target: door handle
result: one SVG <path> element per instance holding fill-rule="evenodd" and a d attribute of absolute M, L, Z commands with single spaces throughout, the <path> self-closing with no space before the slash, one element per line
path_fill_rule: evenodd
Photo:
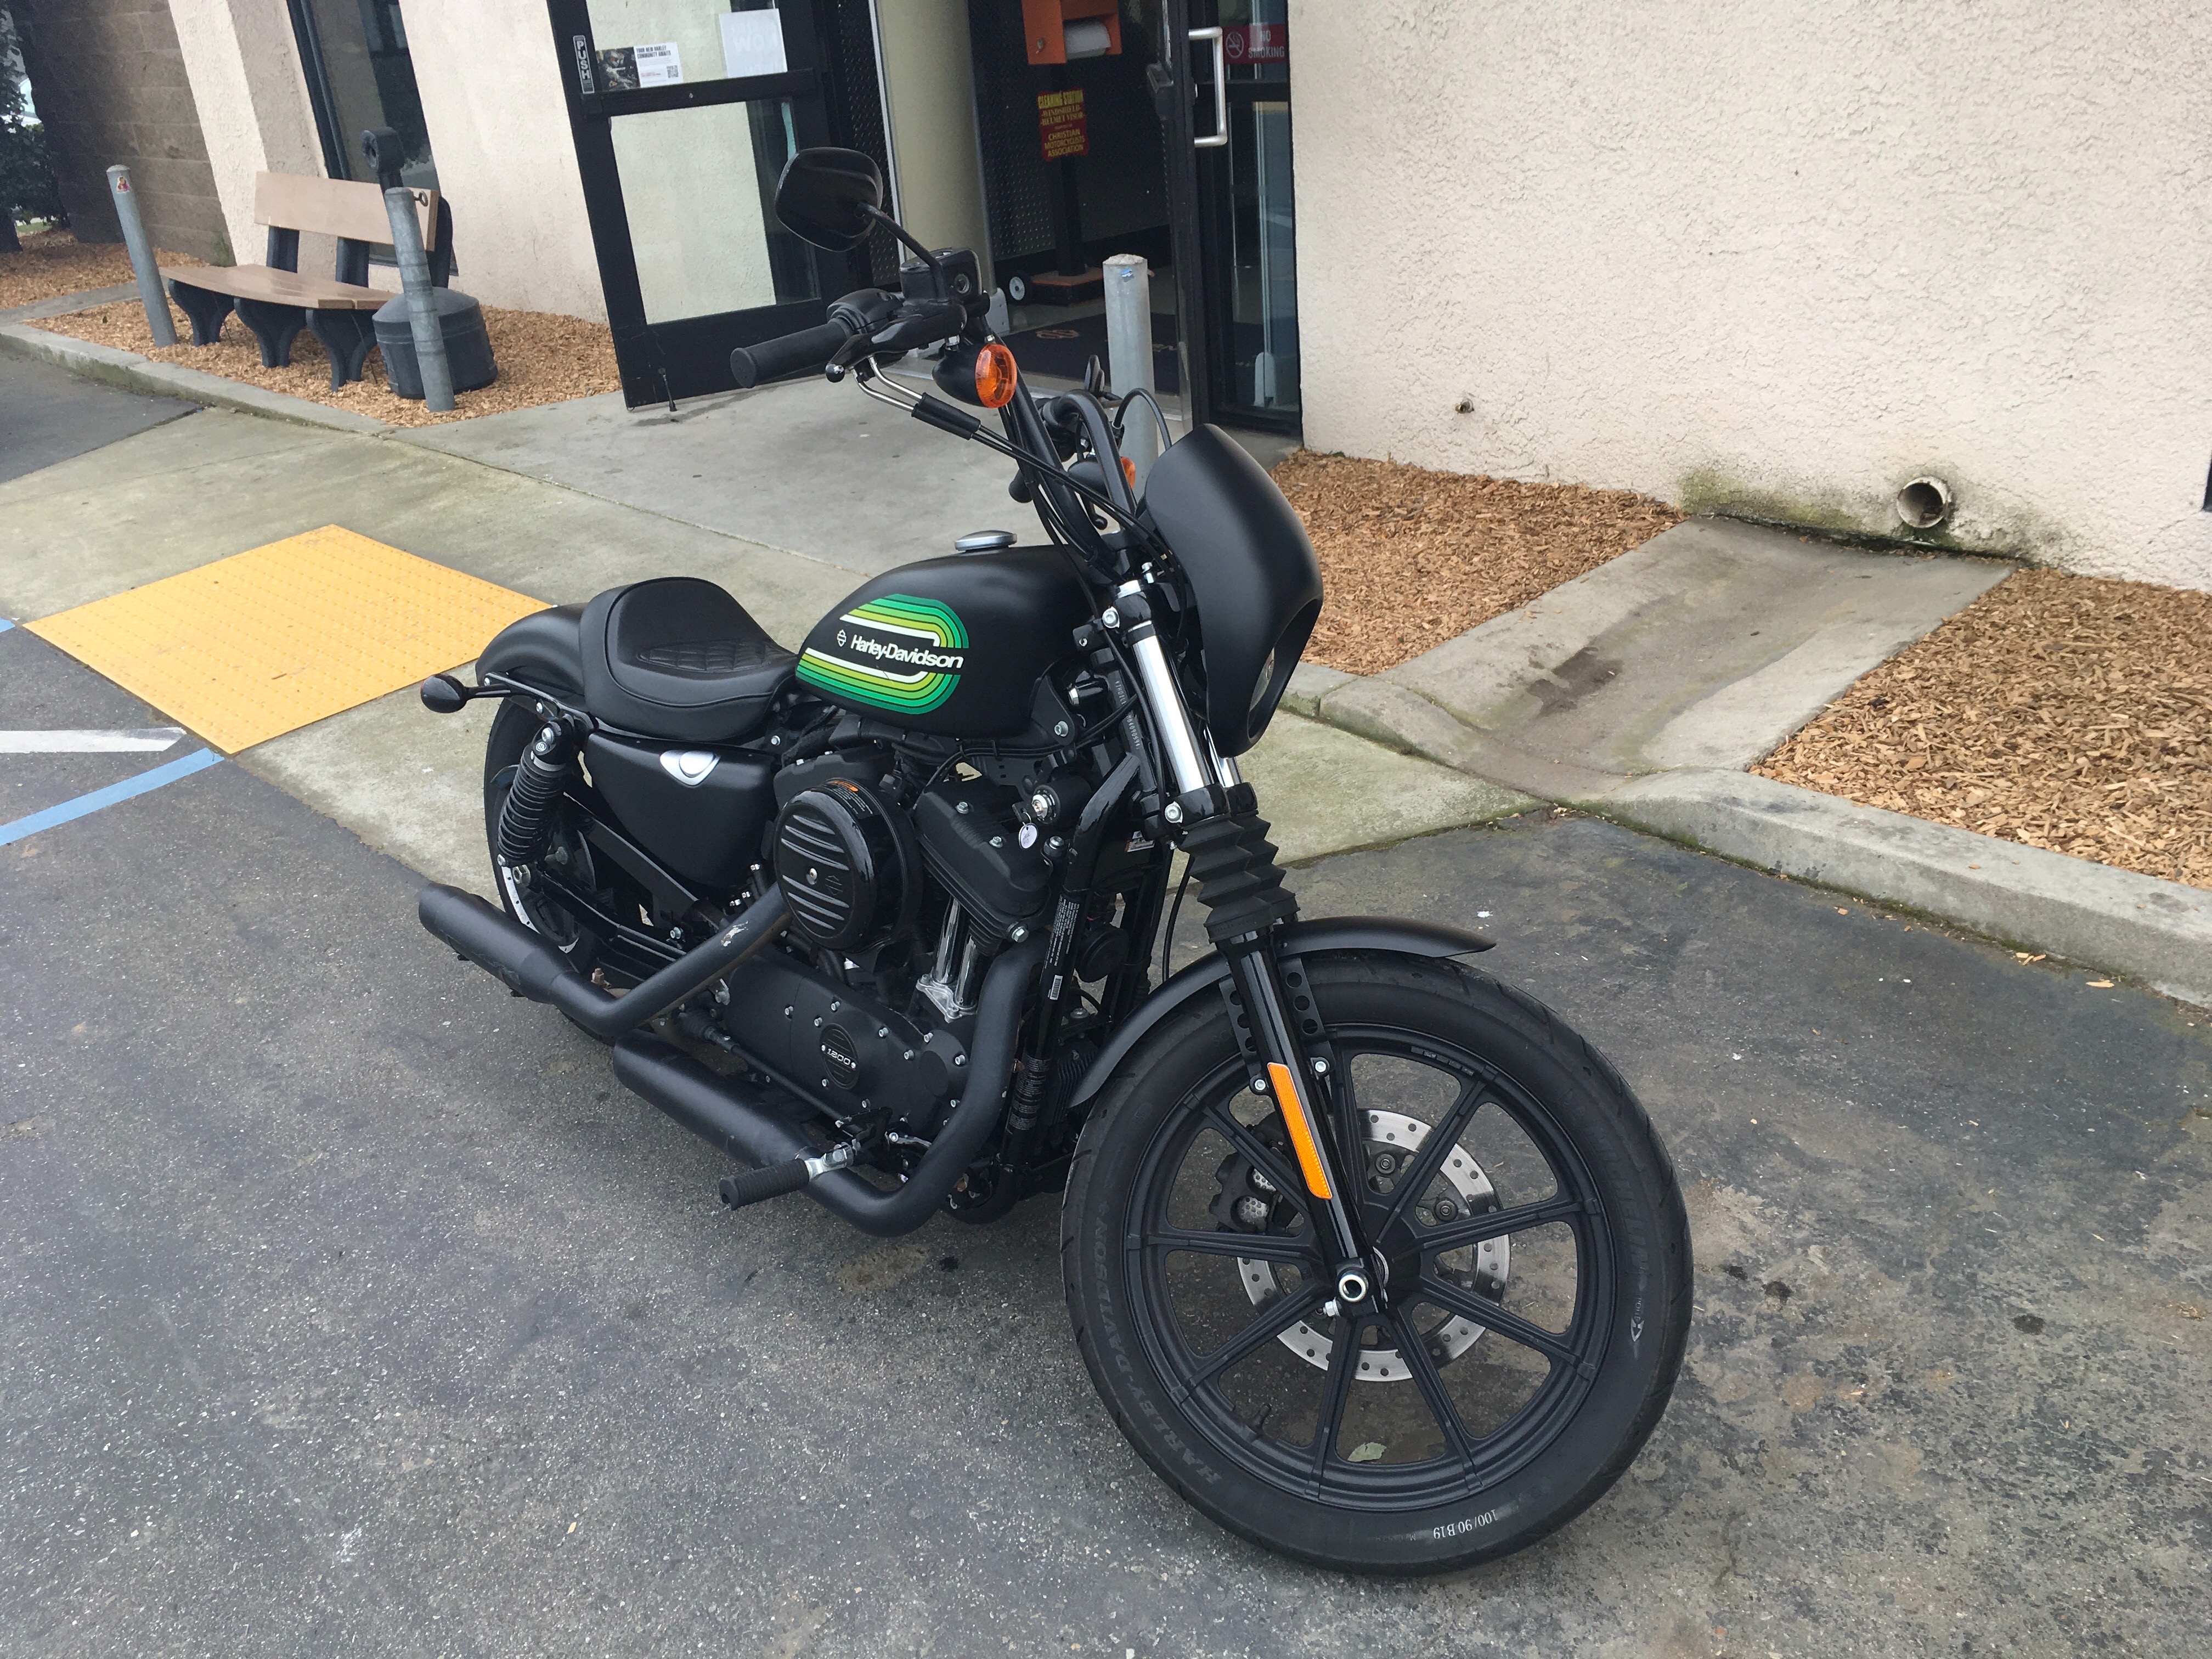
<path fill-rule="evenodd" d="M 1222 27 L 1214 26 L 1188 31 L 1188 38 L 1190 42 L 1208 41 L 1212 46 L 1216 127 L 1212 136 L 1194 138 L 1194 149 L 1225 147 L 1230 142 L 1226 93 L 1224 37 Z"/>

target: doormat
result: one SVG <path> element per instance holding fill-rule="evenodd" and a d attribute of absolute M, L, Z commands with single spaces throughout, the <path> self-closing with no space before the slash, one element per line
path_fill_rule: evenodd
<path fill-rule="evenodd" d="M 1103 313 L 1055 322 L 1006 337 L 1022 373 L 1079 382 L 1090 357 L 1097 356 L 1103 370 L 1109 367 L 1106 320 Z M 1159 392 L 1171 394 L 1180 392 L 1177 319 L 1174 314 L 1154 313 L 1152 317 L 1154 386 Z"/>
<path fill-rule="evenodd" d="M 366 702 L 472 660 L 503 626 L 547 607 L 544 603 L 333 526 L 303 533 L 26 624 L 33 631 L 231 754 Z"/>

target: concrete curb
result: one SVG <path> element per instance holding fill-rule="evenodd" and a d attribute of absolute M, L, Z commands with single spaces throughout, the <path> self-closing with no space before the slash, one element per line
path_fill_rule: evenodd
<path fill-rule="evenodd" d="M 381 434 L 394 429 L 387 423 L 349 411 L 246 385 L 179 365 L 155 362 L 139 355 L 28 325 L 0 325 L 0 349 L 49 362 L 88 378 L 130 389 L 303 424 L 367 435 Z"/>
<path fill-rule="evenodd" d="M 1629 778 L 1536 757 L 1467 726 L 1410 687 L 1302 665 L 1285 701 L 1310 705 L 1316 720 L 1389 747 L 1435 760 L 1544 799 L 1566 804 L 1748 864 L 1915 909 L 1996 939 L 2021 944 L 2122 974 L 2187 1002 L 2212 1006 L 2212 892 L 1893 812 L 1735 770 L 1694 767 Z"/>
<path fill-rule="evenodd" d="M 1588 811 L 1741 861 L 1927 913 L 2000 940 L 2033 945 L 2081 963 L 2121 972 L 2164 994 L 2198 1005 L 2212 1005 L 2212 892 L 1844 800 L 1753 775 L 1702 769 L 1650 775 L 1576 804 Z"/>
<path fill-rule="evenodd" d="M 138 296 L 135 283 L 78 291 L 0 311 L 0 325 L 40 319 L 73 314 Z"/>

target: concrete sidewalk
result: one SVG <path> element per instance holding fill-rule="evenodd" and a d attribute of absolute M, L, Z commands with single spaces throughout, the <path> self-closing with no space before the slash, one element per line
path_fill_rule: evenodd
<path fill-rule="evenodd" d="M 868 398 L 852 383 L 833 386 L 817 378 L 695 400 L 670 413 L 665 409 L 625 410 L 620 394 L 608 394 L 394 433 L 397 443 L 470 460 L 867 574 L 950 552 L 953 538 L 975 529 L 1010 528 L 1027 540 L 1037 526 L 1034 511 L 1007 495 L 1012 463 Z"/>
<path fill-rule="evenodd" d="M 934 434 L 846 389 L 842 406 L 823 404 L 811 386 L 787 386 L 704 410 L 706 424 L 622 424 L 592 400 L 559 407 L 568 427 L 542 420 L 524 434 L 544 465 L 611 489 L 623 482 L 620 464 L 592 472 L 610 451 L 652 463 L 668 483 L 686 467 L 702 473 L 682 505 L 715 525 L 648 508 L 656 489 L 638 487 L 629 502 L 416 443 L 325 430 L 217 409 L 152 428 L 0 484 L 0 617 L 32 620 L 331 523 L 552 604 L 578 602 L 622 582 L 672 574 L 702 575 L 735 593 L 776 638 L 790 645 L 872 571 L 942 551 L 962 529 L 1022 524 L 994 462 L 987 475 L 969 459 L 983 453 Z M 409 689 L 246 750 L 239 762 L 429 877 L 483 890 L 489 881 L 481 820 L 481 770 L 487 706 L 442 720 L 428 714 Z M 1523 810 L 1528 797 L 1316 723 L 1283 719 L 1248 765 L 1287 857 L 1299 859 L 1381 844 Z M 830 459 L 849 452 L 864 462 L 842 489 L 821 484 Z M 519 459 L 511 427 L 471 436 L 470 443 Z M 880 414 L 912 429 L 871 450 Z"/>
<path fill-rule="evenodd" d="M 1324 717 L 1554 799 L 1585 799 L 1638 775 L 1682 767 L 1745 768 L 1764 756 L 1856 680 L 2000 581 L 2011 568 L 1999 561 L 1869 553 L 1741 522 L 1706 519 L 1686 521 L 1534 600 L 1380 675 L 1318 686 Z"/>

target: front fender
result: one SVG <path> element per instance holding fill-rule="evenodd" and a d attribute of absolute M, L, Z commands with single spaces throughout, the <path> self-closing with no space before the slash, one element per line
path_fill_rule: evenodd
<path fill-rule="evenodd" d="M 1340 950 L 1384 951 L 1434 959 L 1474 953 L 1492 949 L 1496 941 L 1471 932 L 1433 922 L 1369 916 L 1346 916 L 1290 923 L 1277 930 L 1274 947 L 1279 958 Z M 1091 1100 L 1127 1054 L 1156 1026 L 1194 997 L 1211 990 L 1231 975 L 1230 964 L 1218 951 L 1211 951 L 1180 970 L 1152 994 L 1116 1030 L 1080 1082 L 1070 1104 L 1080 1105 Z"/>

